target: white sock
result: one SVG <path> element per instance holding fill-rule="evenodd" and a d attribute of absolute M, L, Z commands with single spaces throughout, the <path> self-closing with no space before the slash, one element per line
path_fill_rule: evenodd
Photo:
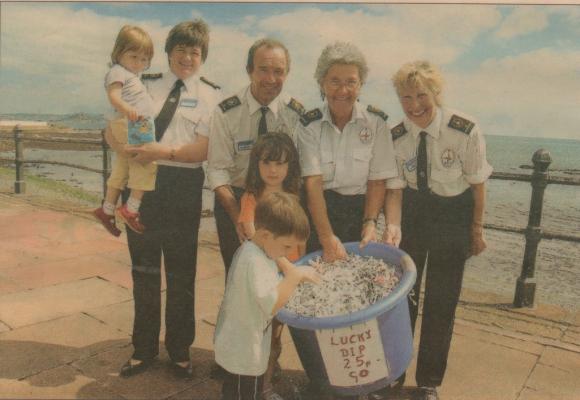
<path fill-rule="evenodd" d="M 126 204 L 127 204 L 127 208 L 131 213 L 135 213 L 139 212 L 139 208 L 141 203 L 141 200 L 136 199 L 132 197 L 129 197 L 129 198 Z"/>
<path fill-rule="evenodd" d="M 115 204 L 111 203 L 107 201 L 104 201 L 102 207 L 105 214 L 110 215 L 114 215 L 115 211 Z"/>

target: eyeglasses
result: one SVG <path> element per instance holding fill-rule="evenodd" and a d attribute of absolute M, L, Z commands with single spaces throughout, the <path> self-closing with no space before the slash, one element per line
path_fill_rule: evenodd
<path fill-rule="evenodd" d="M 327 83 L 330 88 L 334 90 L 338 90 L 339 88 L 344 87 L 349 90 L 353 90 L 357 89 L 360 85 L 360 81 L 356 80 L 348 80 L 345 82 L 343 82 L 337 79 L 333 79 L 327 82 Z"/>

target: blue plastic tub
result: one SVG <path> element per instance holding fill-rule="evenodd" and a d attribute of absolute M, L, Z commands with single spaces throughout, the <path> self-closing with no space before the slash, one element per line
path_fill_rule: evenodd
<path fill-rule="evenodd" d="M 365 309 L 345 315 L 318 318 L 301 316 L 283 309 L 277 314 L 277 318 L 288 326 L 304 369 L 311 381 L 316 384 L 329 386 L 336 394 L 348 396 L 368 394 L 384 387 L 395 380 L 407 369 L 412 357 L 413 343 L 407 298 L 416 280 L 416 270 L 414 262 L 406 253 L 392 246 L 373 242 L 360 251 L 358 242 L 344 244 L 348 253 L 358 254 L 382 259 L 386 262 L 396 265 L 402 270 L 402 277 L 399 283 L 387 297 Z M 312 259 L 321 255 L 321 250 L 309 254 L 297 261 L 296 265 L 305 265 Z"/>

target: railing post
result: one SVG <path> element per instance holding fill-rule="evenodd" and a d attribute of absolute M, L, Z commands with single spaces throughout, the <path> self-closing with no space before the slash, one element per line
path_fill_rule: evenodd
<path fill-rule="evenodd" d="M 513 305 L 516 307 L 534 307 L 536 283 L 535 277 L 535 265 L 538 245 L 541 239 L 541 219 L 542 213 L 544 192 L 547 185 L 548 174 L 547 170 L 552 160 L 549 152 L 543 149 L 539 149 L 533 155 L 532 160 L 534 167 L 534 171 L 531 178 L 532 192 L 528 223 L 525 234 L 526 240 L 525 250 L 521 274 L 517 281 L 515 296 Z"/>
<path fill-rule="evenodd" d="M 20 194 L 26 192 L 26 184 L 24 178 L 23 148 L 23 144 L 20 136 L 21 130 L 19 125 L 15 125 L 14 130 L 15 159 L 15 178 L 14 189 L 16 194 Z"/>
<path fill-rule="evenodd" d="M 102 167 L 103 173 L 102 171 L 103 181 L 103 197 L 107 192 L 107 180 L 110 175 L 111 171 L 111 152 L 109 151 L 109 147 L 106 141 L 105 136 L 105 130 L 101 130 L 102 139 L 101 143 L 102 151 Z"/>

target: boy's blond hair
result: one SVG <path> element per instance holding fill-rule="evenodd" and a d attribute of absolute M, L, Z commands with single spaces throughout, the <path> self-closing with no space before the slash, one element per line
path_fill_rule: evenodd
<path fill-rule="evenodd" d="M 281 192 L 275 192 L 269 194 L 259 201 L 256 205 L 254 222 L 256 229 L 263 229 L 272 233 L 274 237 L 285 236 L 293 236 L 300 240 L 307 240 L 310 234 L 310 228 L 308 219 L 299 201 L 298 196 L 292 194 Z"/>
<path fill-rule="evenodd" d="M 443 78 L 439 69 L 428 61 L 419 61 L 415 61 L 404 64 L 391 78 L 398 95 L 402 90 L 407 89 L 423 88 L 429 90 L 434 96 L 437 107 L 442 105 L 441 94 L 443 87 Z"/>
<path fill-rule="evenodd" d="M 128 51 L 143 51 L 148 58 L 150 62 L 154 54 L 154 48 L 152 40 L 148 33 L 139 27 L 131 25 L 126 25 L 122 27 L 117 36 L 113 50 L 111 54 L 111 60 L 112 64 L 119 64 L 119 60 L 122 54 Z"/>

